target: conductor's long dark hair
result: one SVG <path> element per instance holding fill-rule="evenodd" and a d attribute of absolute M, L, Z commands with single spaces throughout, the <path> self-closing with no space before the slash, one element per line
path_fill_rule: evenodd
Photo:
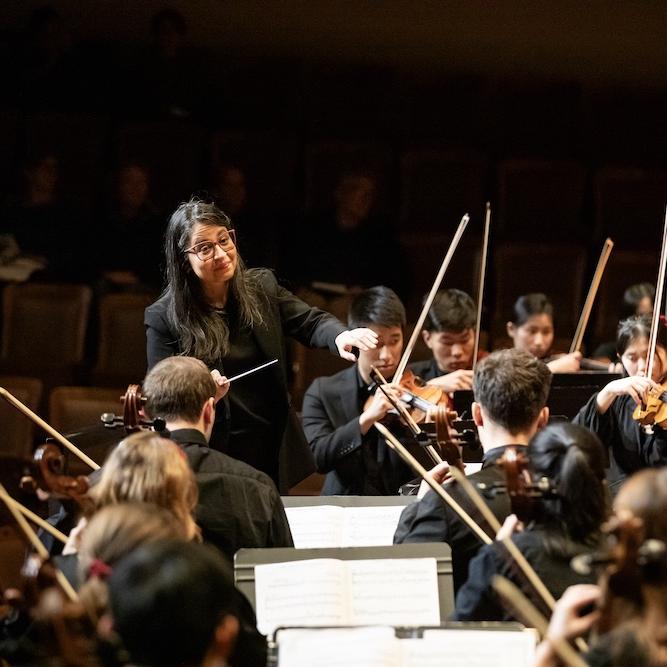
<path fill-rule="evenodd" d="M 170 296 L 168 314 L 170 324 L 177 331 L 183 355 L 197 357 L 209 365 L 229 353 L 229 327 L 226 317 L 209 306 L 203 296 L 200 281 L 193 271 L 185 251 L 190 245 L 193 228 L 197 223 L 229 229 L 233 228 L 230 218 L 213 204 L 192 199 L 176 208 L 167 226 L 165 241 L 166 273 L 167 286 L 164 294 Z M 230 305 L 236 310 L 239 325 L 244 328 L 251 328 L 263 323 L 260 289 L 253 270 L 248 272 L 237 250 L 237 268 L 231 280 L 229 297 Z"/>
<path fill-rule="evenodd" d="M 539 501 L 537 524 L 546 530 L 546 548 L 554 554 L 566 556 L 575 554 L 574 543 L 595 546 L 600 539 L 600 528 L 608 513 L 608 496 L 605 485 L 605 457 L 603 447 L 597 436 L 586 428 L 566 422 L 552 423 L 538 432 L 529 444 L 528 453 L 533 471 L 537 476 L 548 477 L 555 485 L 557 492 L 556 498 L 544 498 Z"/>

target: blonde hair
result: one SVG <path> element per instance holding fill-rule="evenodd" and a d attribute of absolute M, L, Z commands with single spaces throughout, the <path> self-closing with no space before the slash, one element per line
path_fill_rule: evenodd
<path fill-rule="evenodd" d="M 110 505 L 101 509 L 90 518 L 83 532 L 78 557 L 79 581 L 84 582 L 79 591 L 81 601 L 91 618 L 98 619 L 108 610 L 108 592 L 105 577 L 100 567 L 111 569 L 126 555 L 140 546 L 159 541 L 186 541 L 190 539 L 182 522 L 170 511 L 166 508 L 143 502 L 129 502 Z M 97 569 L 90 567 L 96 560 L 100 562 Z"/>
<path fill-rule="evenodd" d="M 198 490 L 194 476 L 182 451 L 174 442 L 148 431 L 133 434 L 123 440 L 112 452 L 103 467 L 100 480 L 90 492 L 95 512 L 106 506 L 127 502 L 141 502 L 152 503 L 171 511 L 182 524 L 188 539 L 200 538 L 200 531 L 193 518 L 193 514 L 198 498 Z"/>

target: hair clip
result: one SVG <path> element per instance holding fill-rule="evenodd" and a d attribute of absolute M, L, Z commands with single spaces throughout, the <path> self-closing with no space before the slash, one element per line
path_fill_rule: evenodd
<path fill-rule="evenodd" d="M 88 570 L 89 577 L 97 577 L 103 579 L 108 578 L 112 573 L 112 568 L 106 563 L 102 560 L 96 557 L 91 563 Z"/>

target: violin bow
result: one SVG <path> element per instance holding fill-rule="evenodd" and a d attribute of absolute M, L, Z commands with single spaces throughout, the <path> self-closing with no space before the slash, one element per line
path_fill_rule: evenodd
<path fill-rule="evenodd" d="M 49 556 L 47 549 L 30 526 L 24 516 L 15 506 L 15 502 L 7 492 L 4 486 L 0 482 L 0 498 L 5 504 L 26 537 L 42 560 L 48 560 Z M 70 600 L 74 602 L 79 600 L 78 595 L 70 583 L 59 568 L 55 568 L 55 577 L 61 587 Z"/>
<path fill-rule="evenodd" d="M 585 303 L 581 313 L 569 351 L 570 354 L 580 351 L 588 322 L 599 286 L 614 244 L 611 238 L 607 238 L 604 243 L 589 289 Z"/>
<path fill-rule="evenodd" d="M 3 498 L 7 503 L 7 498 L 20 513 L 35 524 L 64 544 L 66 544 L 68 540 L 67 536 L 56 528 L 10 496 Z"/>
<path fill-rule="evenodd" d="M 100 466 L 40 417 L 3 387 L 0 387 L 0 397 L 39 426 L 66 448 L 94 470 L 98 470 Z"/>
<path fill-rule="evenodd" d="M 490 202 L 486 202 L 485 220 L 481 259 L 477 301 L 476 327 L 475 338 L 472 362 L 472 371 L 476 368 L 479 349 L 483 296 L 487 261 L 488 245 L 490 227 L 491 211 Z"/>
<path fill-rule="evenodd" d="M 503 576 L 495 575 L 492 581 L 492 586 L 500 597 L 504 598 L 525 621 L 539 632 L 542 637 L 546 637 L 548 629 L 548 624 L 546 619 L 514 584 Z M 554 651 L 567 667 L 586 667 L 587 663 L 582 659 L 568 642 L 562 639 L 551 640 Z"/>
<path fill-rule="evenodd" d="M 392 382 L 396 384 L 400 381 L 404 372 L 426 317 L 452 258 L 470 218 L 467 212 L 462 218 L 439 270 L 430 292 L 425 302 L 420 315 L 415 325 L 408 343 L 404 351 L 393 378 Z"/>
<path fill-rule="evenodd" d="M 462 520 L 481 541 L 485 544 L 491 544 L 493 540 L 474 520 L 460 505 L 433 477 L 431 473 L 424 468 L 407 449 L 383 424 L 376 422 L 374 426 L 403 460 L 417 472 L 431 488 Z"/>
<path fill-rule="evenodd" d="M 651 380 L 653 370 L 658 330 L 660 322 L 660 311 L 662 303 L 664 291 L 665 274 L 667 261 L 667 206 L 666 208 L 661 253 L 655 294 L 649 343 L 648 355 L 646 360 L 647 376 Z"/>

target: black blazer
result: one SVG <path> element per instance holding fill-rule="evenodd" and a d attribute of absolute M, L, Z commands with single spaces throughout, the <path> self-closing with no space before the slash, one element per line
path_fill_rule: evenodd
<path fill-rule="evenodd" d="M 445 542 L 450 545 L 452 553 L 453 577 L 455 592 L 461 587 L 468 577 L 468 564 L 482 546 L 481 541 L 448 505 L 434 491 L 430 490 L 420 501 L 409 506 L 402 512 L 394 538 L 394 543 Z M 495 461 L 502 456 L 506 447 L 498 447 L 488 451 L 485 455 L 481 470 L 469 477 L 469 481 L 475 485 L 482 483 L 488 484 L 504 481 L 505 477 L 499 466 L 495 465 Z M 484 519 L 467 495 L 456 482 L 450 482 L 445 485 L 447 491 L 480 526 L 488 532 L 488 528 Z M 500 493 L 487 500 L 489 507 L 501 523 L 512 512 L 508 494 Z"/>
<path fill-rule="evenodd" d="M 364 441 L 375 437 L 375 429 L 371 429 L 365 438 L 360 432 L 358 399 L 359 383 L 356 364 L 332 376 L 318 378 L 311 384 L 304 397 L 302 412 L 303 427 L 314 456 L 318 472 L 327 473 L 322 495 L 360 495 L 364 493 L 366 470 L 362 448 Z M 380 473 L 387 488 L 396 494 L 401 485 L 410 480 L 414 475 L 393 450 L 388 447 L 382 438 L 378 438 L 378 459 L 380 463 Z"/>
<path fill-rule="evenodd" d="M 277 358 L 279 363 L 269 367 L 266 371 L 273 373 L 283 391 L 275 399 L 281 403 L 283 419 L 279 427 L 282 432 L 282 444 L 280 454 L 280 490 L 285 491 L 305 478 L 315 469 L 311 454 L 295 414 L 292 410 L 288 390 L 288 359 L 285 337 L 289 336 L 310 347 L 327 347 L 336 354 L 335 338 L 347 328 L 332 315 L 310 306 L 287 290 L 279 286 L 273 273 L 266 269 L 250 269 L 260 281 L 262 288 L 264 325 L 256 327 L 252 331 L 258 345 L 269 359 Z M 171 297 L 167 293 L 146 309 L 144 321 L 146 331 L 148 368 L 152 368 L 158 361 L 183 352 L 177 333 L 168 320 L 168 308 Z M 224 358 L 209 366 L 224 374 Z M 229 414 L 228 406 L 225 402 L 225 413 Z"/>

